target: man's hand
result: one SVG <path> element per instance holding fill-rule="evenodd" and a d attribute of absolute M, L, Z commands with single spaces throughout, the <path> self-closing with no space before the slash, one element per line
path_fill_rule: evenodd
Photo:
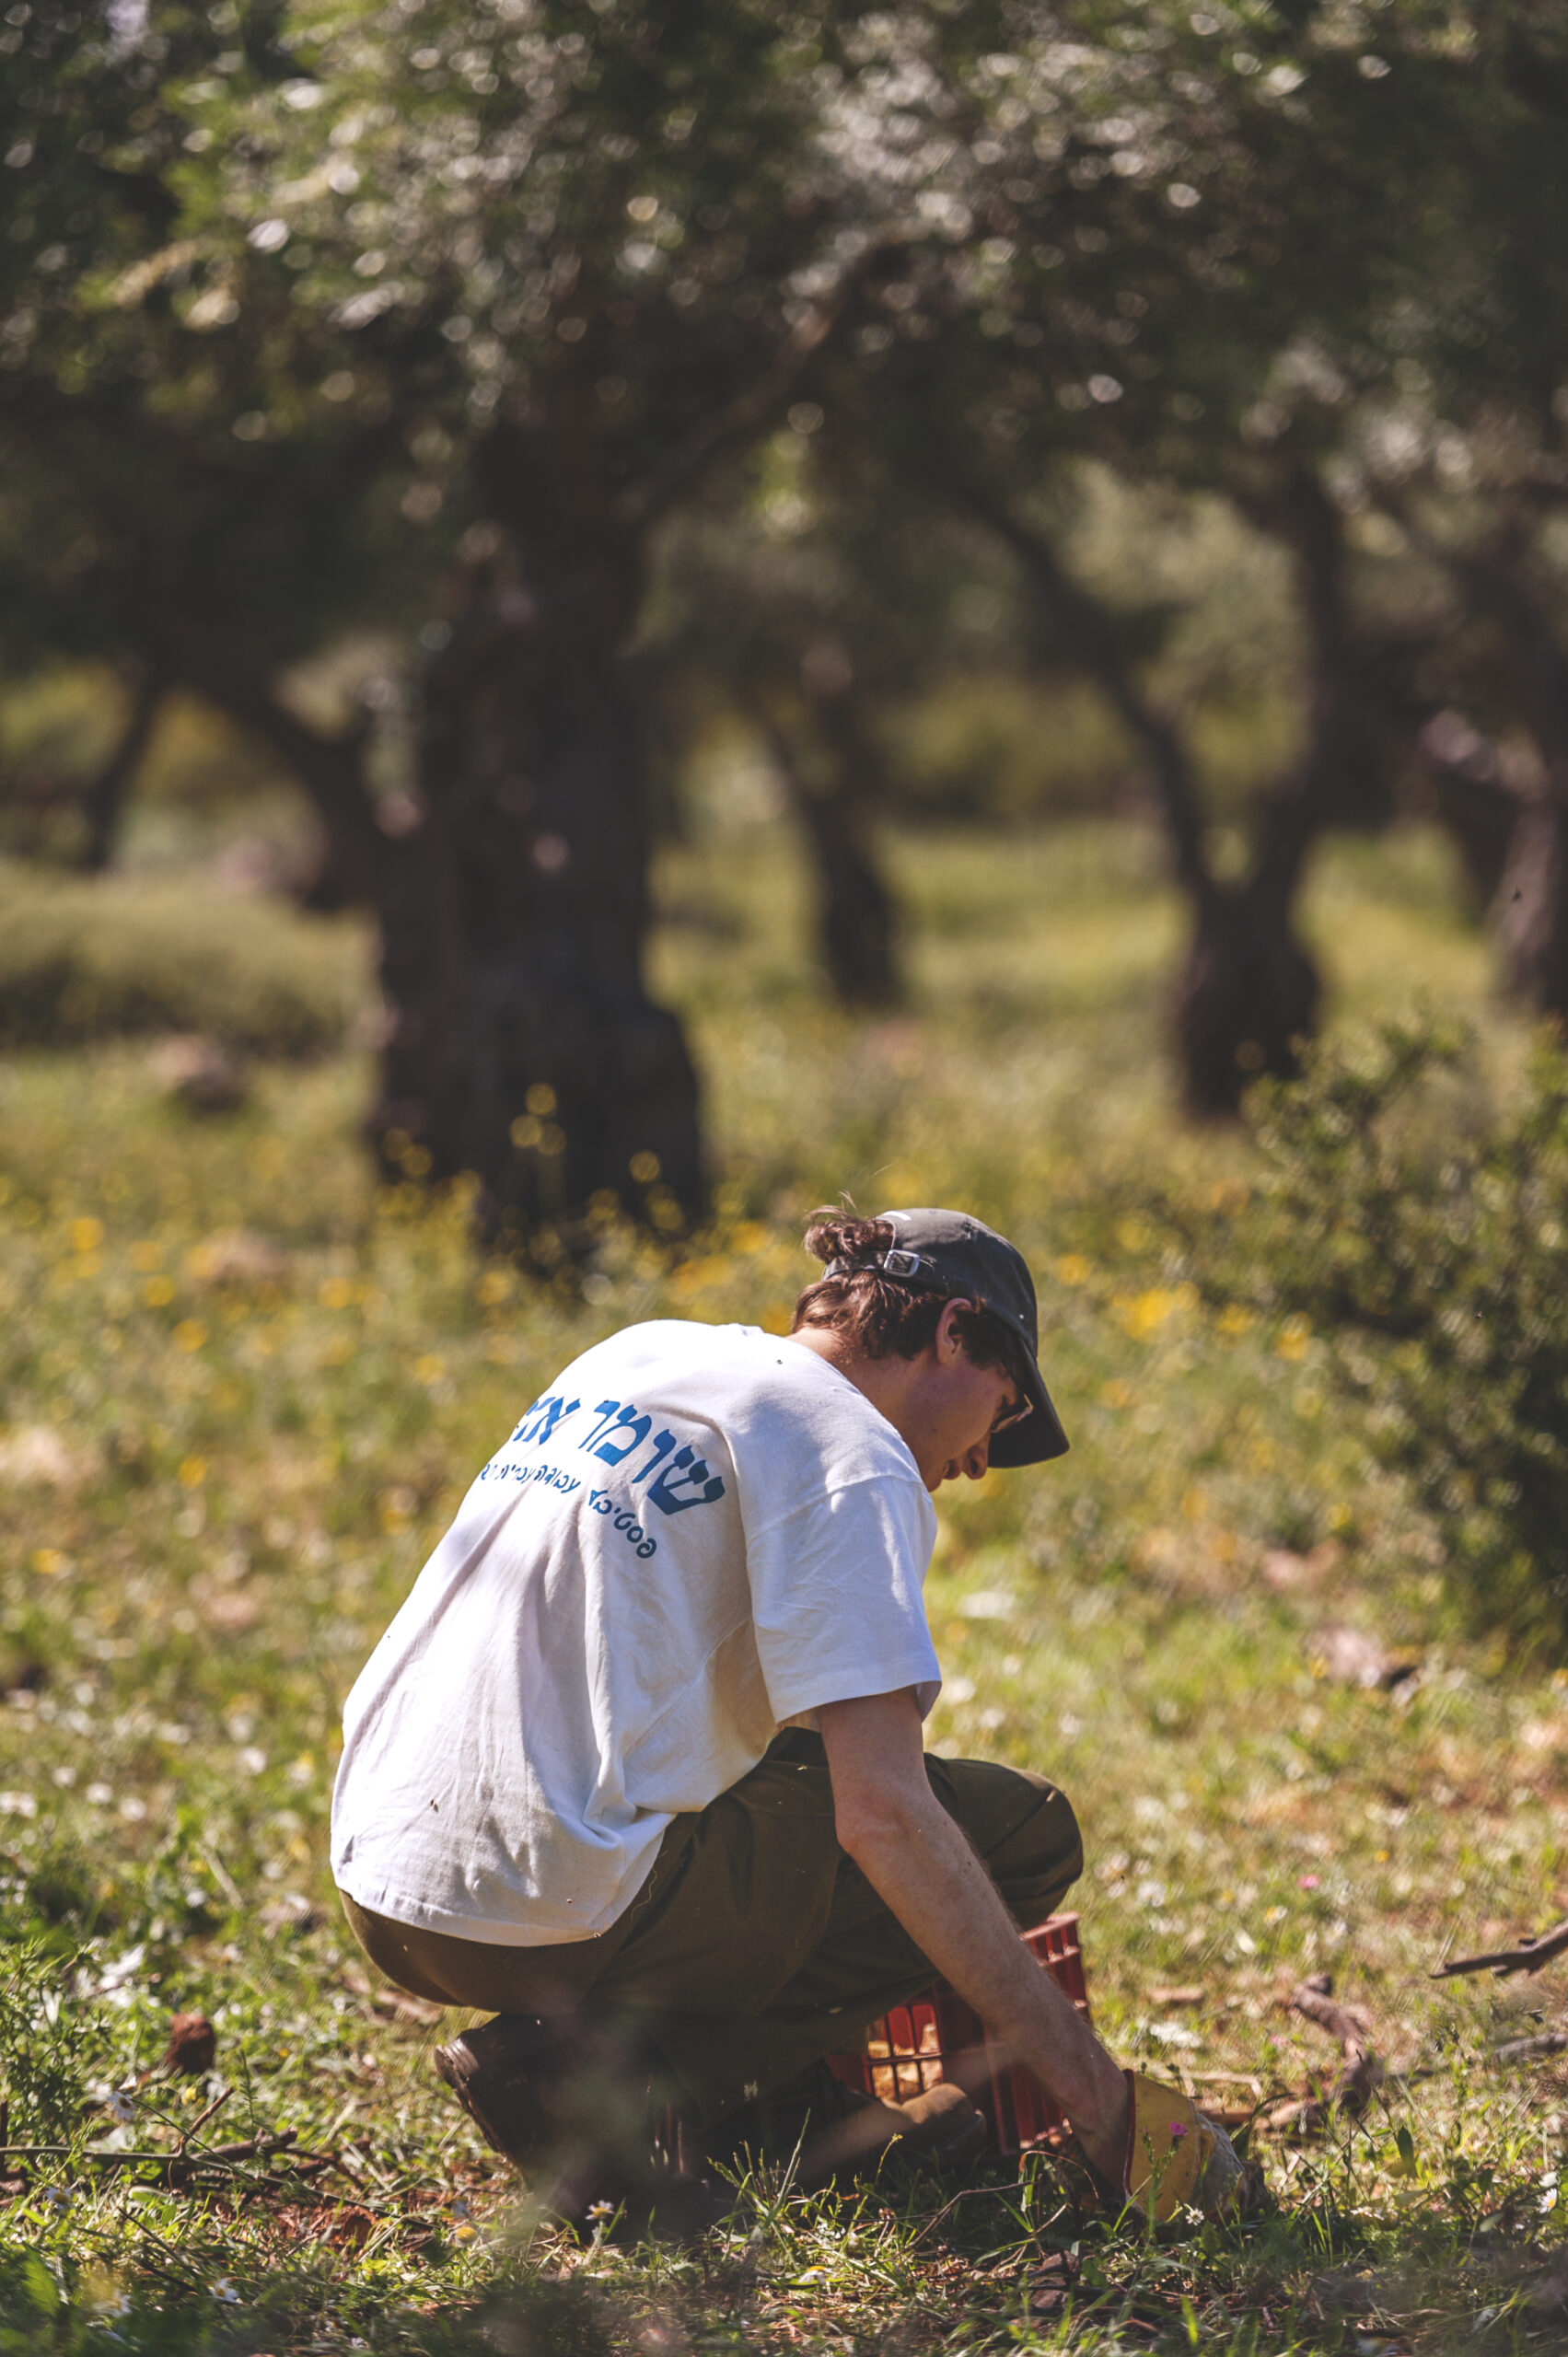
<path fill-rule="evenodd" d="M 1189 2204 L 1210 2215 L 1227 2209 L 1243 2196 L 1244 2166 L 1227 2134 L 1180 2090 L 1130 2071 L 1126 2075 L 1132 2101 L 1125 2177 L 1116 2179 L 1121 2190 L 1135 2200 L 1151 2203 L 1155 2220 L 1165 2223 Z"/>
<path fill-rule="evenodd" d="M 822 1705 L 817 1715 L 828 1756 L 839 1841 L 938 1971 L 972 2007 L 1011 2059 L 1028 2070 L 1070 2119 L 1078 2140 L 1099 2172 L 1118 2188 L 1123 2183 L 1131 2103 L 1123 2073 L 1052 1980 L 1031 1956 L 980 1859 L 933 1794 L 924 1768 L 921 1717 L 912 1690 Z"/>

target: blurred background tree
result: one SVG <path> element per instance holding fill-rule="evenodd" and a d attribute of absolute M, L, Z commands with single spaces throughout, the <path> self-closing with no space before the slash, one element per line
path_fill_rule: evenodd
<path fill-rule="evenodd" d="M 0 653 L 13 682 L 91 662 L 99 717 L 63 761 L 37 736 L 10 753 L 10 845 L 101 868 L 160 714 L 195 694 L 298 781 L 316 816 L 312 902 L 375 912 L 386 1017 L 372 1135 L 389 1172 L 479 1175 L 487 1225 L 551 1260 L 616 1204 L 676 1230 L 703 1196 L 696 1080 L 678 1024 L 644 983 L 649 825 L 683 822 L 683 780 L 716 728 L 751 739 L 810 846 L 823 970 L 844 1001 L 888 1006 L 900 994 L 898 917 L 879 844 L 938 810 L 992 824 L 1148 797 L 1191 914 L 1171 1025 L 1189 1106 L 1226 1115 L 1256 1071 L 1290 1071 L 1321 992 L 1295 911 L 1312 848 L 1333 829 L 1376 829 L 1423 795 L 1458 833 L 1481 899 L 1499 884 L 1511 973 L 1545 1007 L 1568 1003 L 1568 698 L 1561 531 L 1564 33 L 1541 0 L 1496 8 L 1135 6 L 770 9 L 738 0 L 570 8 L 544 0 L 360 0 L 328 18 L 280 0 L 84 15 L 49 0 L 6 17 L 0 135 L 8 234 L 0 253 Z"/>
<path fill-rule="evenodd" d="M 330 897 L 364 900 L 378 915 L 388 1014 L 382 1098 L 371 1123 L 385 1156 L 424 1174 L 478 1173 L 493 1226 L 535 1231 L 630 1195 L 671 1225 L 702 1196 L 695 1082 L 678 1028 L 641 982 L 645 903 L 642 752 L 620 665 L 641 605 L 648 535 L 715 460 L 775 421 L 885 241 L 936 233 L 910 210 L 947 149 L 879 141 L 900 34 L 855 7 L 781 22 L 768 10 L 714 5 L 664 15 L 440 5 L 312 26 L 272 7 L 154 14 L 83 41 L 76 14 L 44 8 L 21 21 L 4 138 L 23 196 L 11 241 L 6 420 L 20 488 L 6 518 L 13 608 L 32 601 L 39 570 L 82 651 L 112 645 L 149 679 L 192 686 L 278 745 L 325 822 Z M 401 790 L 376 793 L 363 714 L 324 732 L 289 704 L 278 670 L 353 624 L 401 626 L 422 649 L 412 771 Z"/>
<path fill-rule="evenodd" d="M 1384 22 L 1399 69 L 1343 21 L 1304 9 L 1258 17 L 1243 48 L 1226 49 L 1224 14 L 1175 16 L 1073 65 L 1076 83 L 1098 77 L 1100 110 L 1064 122 L 1031 59 L 998 58 L 993 168 L 1009 212 L 1005 232 L 891 289 L 892 436 L 882 404 L 861 406 L 861 456 L 892 443 L 906 477 L 994 530 L 1046 632 L 1098 691 L 1138 750 L 1192 915 L 1192 941 L 1175 993 L 1174 1030 L 1189 1106 L 1202 1115 L 1232 1112 L 1250 1074 L 1288 1072 L 1315 1021 L 1320 984 L 1292 913 L 1311 846 L 1327 830 L 1386 825 L 1418 760 L 1413 735 L 1430 712 L 1413 671 L 1453 631 L 1416 584 L 1390 600 L 1387 542 L 1360 532 L 1344 442 L 1405 380 L 1424 286 L 1440 274 L 1460 214 L 1471 237 L 1476 182 L 1453 158 L 1488 156 L 1512 140 L 1512 97 L 1481 76 L 1452 22 L 1412 8 Z M 1295 586 L 1296 742 L 1275 772 L 1254 781 L 1253 847 L 1234 873 L 1223 872 L 1210 784 L 1189 739 L 1192 719 L 1150 681 L 1180 607 L 1105 597 L 1064 558 L 1064 538 L 1089 461 L 1180 502 L 1217 497 L 1287 556 Z M 1475 819 L 1473 794 L 1452 816 Z"/>

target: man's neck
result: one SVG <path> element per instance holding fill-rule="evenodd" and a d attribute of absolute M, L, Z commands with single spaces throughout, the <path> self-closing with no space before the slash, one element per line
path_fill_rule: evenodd
<path fill-rule="evenodd" d="M 917 1364 L 893 1353 L 877 1359 L 856 1351 L 844 1335 L 833 1329 L 806 1326 L 786 1338 L 829 1364 L 857 1387 L 888 1421 L 902 1433 L 911 1399 L 918 1381 Z"/>

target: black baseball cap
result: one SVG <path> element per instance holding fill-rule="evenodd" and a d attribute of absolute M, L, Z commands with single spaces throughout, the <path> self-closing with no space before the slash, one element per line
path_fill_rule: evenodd
<path fill-rule="evenodd" d="M 1019 1336 L 1025 1347 L 1016 1362 L 1029 1404 L 1028 1413 L 1003 1429 L 990 1443 L 989 1463 L 1006 1469 L 1050 1460 L 1067 1453 L 1070 1444 L 1047 1390 L 1038 1362 L 1038 1308 L 1034 1283 L 1022 1255 L 1005 1238 L 972 1216 L 947 1209 L 889 1211 L 877 1215 L 894 1229 L 897 1241 L 867 1261 L 834 1260 L 825 1273 L 836 1275 L 866 1266 L 903 1283 L 948 1298 L 966 1299 L 985 1309 Z"/>

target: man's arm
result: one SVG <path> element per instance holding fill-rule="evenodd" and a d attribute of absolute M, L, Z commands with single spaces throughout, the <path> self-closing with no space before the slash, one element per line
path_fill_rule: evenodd
<path fill-rule="evenodd" d="M 817 1715 L 829 1759 L 839 1841 L 935 1967 L 979 2014 L 1013 2060 L 1026 2067 L 1065 2113 L 1091 2160 L 1112 2183 L 1121 2183 L 1127 2143 L 1129 2096 L 1121 2071 L 1056 1985 L 1028 1951 L 982 1864 L 933 1793 L 924 1770 L 922 1723 L 912 1690 L 822 1705 Z"/>

